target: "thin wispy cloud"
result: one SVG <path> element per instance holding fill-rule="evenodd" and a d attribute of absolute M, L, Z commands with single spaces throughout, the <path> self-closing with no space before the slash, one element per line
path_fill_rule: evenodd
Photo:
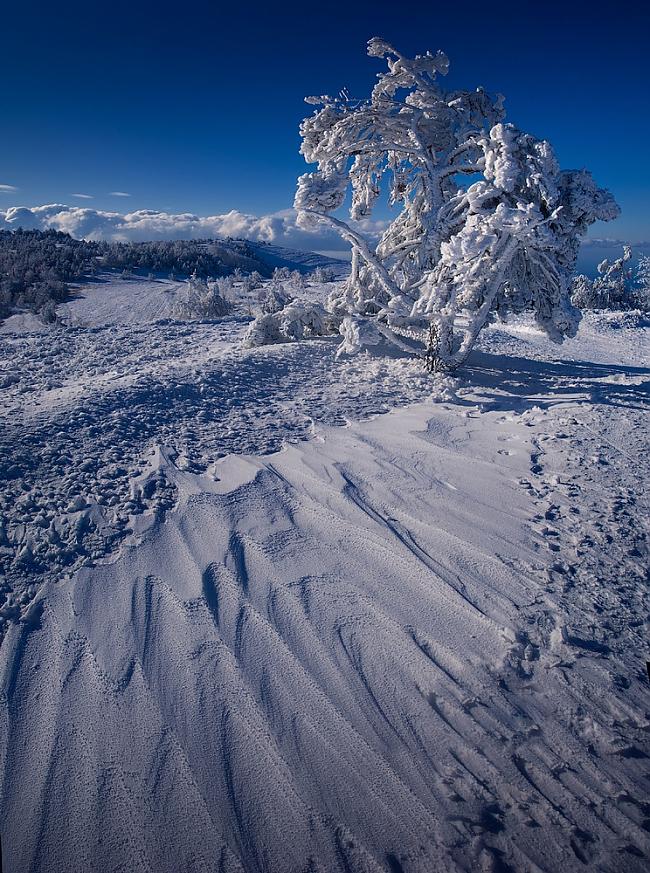
<path fill-rule="evenodd" d="M 643 240 L 632 243 L 628 240 L 617 238 L 588 238 L 582 241 L 582 248 L 616 248 L 631 244 L 635 248 L 650 248 L 650 239 Z"/>
<path fill-rule="evenodd" d="M 117 191 L 112 191 L 114 192 L 109 192 L 109 196 L 122 197 L 129 197 L 132 195 L 131 194 L 127 192 Z"/>
<path fill-rule="evenodd" d="M 70 196 L 72 196 L 79 199 L 85 199 L 87 200 L 94 199 L 92 195 L 87 194 L 83 193 L 74 193 Z"/>
<path fill-rule="evenodd" d="M 0 193 L 4 192 L 5 193 L 10 193 L 15 192 L 19 190 L 16 186 L 5 184 L 0 184 Z"/>

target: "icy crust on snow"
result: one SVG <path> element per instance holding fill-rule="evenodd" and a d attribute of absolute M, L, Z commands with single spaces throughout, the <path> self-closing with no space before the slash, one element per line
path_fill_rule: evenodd
<path fill-rule="evenodd" d="M 11 627 L 2 647 L 2 834 L 8 869 L 132 871 L 352 871 L 356 873 L 500 870 L 511 871 L 645 871 L 650 853 L 646 783 L 650 698 L 643 664 L 646 548 L 642 529 L 645 422 L 635 386 L 617 385 L 616 404 L 548 391 L 545 364 L 529 363 L 528 397 L 497 395 L 487 386 L 459 404 L 418 405 L 345 428 L 321 428 L 314 438 L 265 457 L 226 457 L 208 475 L 179 470 L 163 452 L 157 461 L 178 495 L 177 507 L 113 564 L 81 570 L 72 581 L 46 585 L 22 622 Z M 513 360 L 512 390 L 522 374 Z"/>

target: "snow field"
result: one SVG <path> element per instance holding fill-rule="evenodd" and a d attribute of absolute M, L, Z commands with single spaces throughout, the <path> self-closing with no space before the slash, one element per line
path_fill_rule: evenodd
<path fill-rule="evenodd" d="M 365 356 L 335 362 L 336 343 L 324 340 L 243 352 L 237 345 L 247 323 L 238 317 L 216 324 L 144 323 L 3 336 L 28 390 L 10 382 L 2 451 L 23 469 L 36 508 L 11 496 L 3 508 L 13 531 L 46 530 L 34 520 L 44 511 L 87 520 L 69 544 L 79 569 L 39 575 L 33 569 L 4 577 L 9 613 L 1 653 L 2 848 L 8 870 L 317 871 L 643 871 L 650 857 L 647 769 L 650 698 L 644 659 L 647 636 L 647 477 L 648 331 L 592 316 L 576 339 L 557 350 L 525 322 L 487 331 L 463 373 L 430 404 L 432 386 L 415 361 Z"/>

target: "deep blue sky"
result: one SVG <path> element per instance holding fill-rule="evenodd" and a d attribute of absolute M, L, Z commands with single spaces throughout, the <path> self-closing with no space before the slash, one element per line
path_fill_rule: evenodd
<path fill-rule="evenodd" d="M 0 207 L 61 202 L 122 211 L 145 208 L 213 214 L 235 209 L 259 214 L 289 207 L 296 177 L 306 166 L 299 154 L 299 119 L 312 110 L 301 100 L 305 95 L 336 92 L 345 85 L 352 94 L 365 97 L 382 62 L 364 56 L 367 38 L 381 35 L 409 54 L 442 48 L 451 59 L 448 86 L 473 88 L 479 85 L 505 94 L 509 121 L 552 142 L 563 167 L 591 168 L 597 181 L 613 191 L 625 213 L 617 223 L 595 227 L 594 234 L 637 240 L 650 239 L 650 187 L 646 170 L 650 125 L 648 102 L 650 14 L 639 3 L 618 2 L 604 12 L 593 2 L 407 3 L 349 2 L 289 4 L 247 2 L 131 3 L 13 2 L 3 7 L 0 185 L 17 186 L 18 192 L 0 192 Z M 93 194 L 94 200 L 75 200 L 73 193 Z M 110 196 L 111 191 L 130 192 L 130 199 Z"/>

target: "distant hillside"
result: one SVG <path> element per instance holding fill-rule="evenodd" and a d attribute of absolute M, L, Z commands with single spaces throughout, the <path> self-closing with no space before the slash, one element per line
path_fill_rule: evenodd
<path fill-rule="evenodd" d="M 311 253 L 285 249 L 277 246 L 237 239 L 184 240 L 126 243 L 79 240 L 58 231 L 17 230 L 0 232 L 0 318 L 4 318 L 15 309 L 26 309 L 43 314 L 46 318 L 52 316 L 55 306 L 68 296 L 68 283 L 89 277 L 99 270 L 116 270 L 138 273 L 174 274 L 179 277 L 195 274 L 206 278 L 230 275 L 236 270 L 246 273 L 258 272 L 262 277 L 270 277 L 277 266 L 308 273 L 319 267 L 326 267 L 342 273 L 346 268 L 345 262 Z"/>
<path fill-rule="evenodd" d="M 285 267 L 307 273 L 321 267 L 327 267 L 338 273 L 349 273 L 350 266 L 349 261 L 331 257 L 324 256 L 314 252 L 301 251 L 282 247 L 264 242 L 247 242 L 248 246 L 255 251 L 260 260 L 274 267 Z"/>

